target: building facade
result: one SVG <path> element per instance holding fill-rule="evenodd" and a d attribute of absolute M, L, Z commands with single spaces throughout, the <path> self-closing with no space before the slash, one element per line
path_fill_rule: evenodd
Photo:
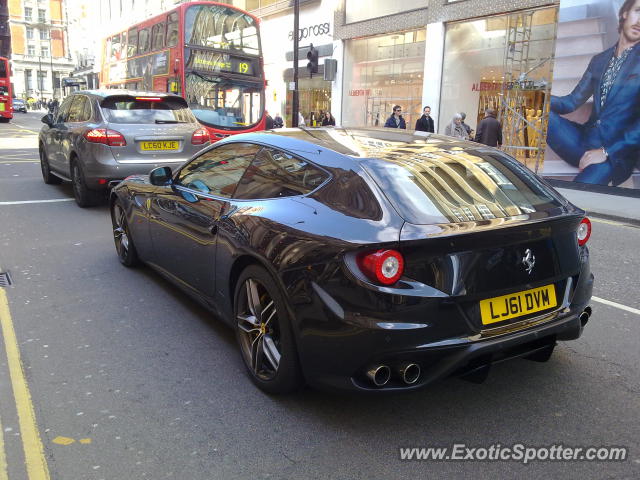
<path fill-rule="evenodd" d="M 49 99 L 62 96 L 61 79 L 70 75 L 74 67 L 70 54 L 67 27 L 67 6 L 65 0 L 8 0 L 9 24 L 11 35 L 11 58 L 14 92 L 15 96 L 23 98 Z"/>

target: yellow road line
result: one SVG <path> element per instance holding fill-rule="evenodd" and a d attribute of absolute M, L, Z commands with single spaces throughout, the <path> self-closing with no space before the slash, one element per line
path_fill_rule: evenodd
<path fill-rule="evenodd" d="M 44 450 L 39 434 L 30 393 L 21 363 L 19 349 L 9 309 L 8 301 L 5 291 L 0 288 L 0 323 L 2 328 L 10 375 L 18 416 L 28 478 L 30 480 L 50 480 L 48 466 L 45 459 Z"/>
<path fill-rule="evenodd" d="M 589 217 L 589 219 L 593 222 L 598 223 L 602 223 L 616 226 L 633 227 L 634 225 L 626 223 L 620 221 L 608 220 L 606 219 Z"/>
<path fill-rule="evenodd" d="M 4 445 L 4 437 L 3 435 L 4 431 L 2 427 L 2 423 L 0 418 L 0 480 L 8 480 L 8 472 L 7 468 L 6 455 Z"/>

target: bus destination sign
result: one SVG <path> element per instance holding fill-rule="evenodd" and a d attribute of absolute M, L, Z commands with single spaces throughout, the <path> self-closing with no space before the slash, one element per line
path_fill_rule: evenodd
<path fill-rule="evenodd" d="M 257 76 L 257 70 L 254 59 L 236 57 L 232 55 L 219 53 L 196 50 L 191 50 L 187 63 L 187 67 L 194 70 L 199 71 L 215 73 L 230 73 L 251 76 Z"/>

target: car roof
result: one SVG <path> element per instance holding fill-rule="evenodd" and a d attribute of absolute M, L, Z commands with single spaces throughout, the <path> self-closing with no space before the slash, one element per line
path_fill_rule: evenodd
<path fill-rule="evenodd" d="M 72 95 L 76 94 L 80 94 L 96 96 L 101 98 L 105 98 L 115 96 L 138 96 L 168 98 L 183 98 L 179 96 L 171 93 L 161 92 L 153 92 L 132 90 L 120 89 L 103 89 L 101 90 L 81 90 L 72 92 Z"/>
<path fill-rule="evenodd" d="M 220 143 L 243 141 L 250 141 L 269 144 L 277 148 L 317 154 L 319 149 L 328 149 L 350 158 L 355 162 L 364 158 L 387 159 L 391 160 L 412 155 L 435 155 L 439 153 L 456 154 L 482 152 L 500 153 L 484 145 L 447 136 L 417 131 L 370 127 L 323 127 L 321 128 L 287 128 L 236 135 L 229 137 Z"/>

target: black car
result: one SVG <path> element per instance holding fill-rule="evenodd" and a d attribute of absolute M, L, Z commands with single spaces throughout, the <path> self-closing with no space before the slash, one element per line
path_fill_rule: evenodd
<path fill-rule="evenodd" d="M 129 267 L 142 260 L 193 296 L 234 327 L 245 364 L 254 383 L 267 392 L 289 392 L 305 382 L 314 386 L 363 391 L 414 390 L 445 376 L 458 375 L 480 381 L 493 363 L 520 356 L 542 362 L 550 357 L 557 340 L 578 339 L 589 318 L 593 282 L 587 245 L 592 225 L 584 214 L 522 165 L 499 150 L 443 136 L 378 129 L 287 129 L 229 137 L 202 151 L 174 172 L 165 166 L 124 181 L 113 190 L 110 203 L 115 243 L 120 261 Z"/>

